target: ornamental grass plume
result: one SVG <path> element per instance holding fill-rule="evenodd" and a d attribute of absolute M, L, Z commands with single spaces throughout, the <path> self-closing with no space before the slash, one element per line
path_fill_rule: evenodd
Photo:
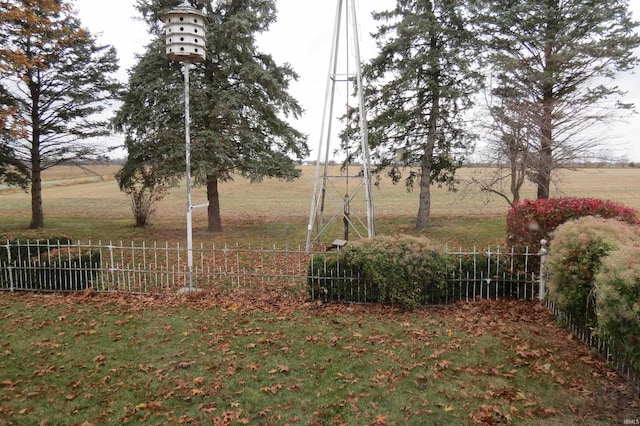
<path fill-rule="evenodd" d="M 626 246 L 614 252 L 603 258 L 601 267 L 595 278 L 595 292 L 597 323 L 596 333 L 604 338 L 613 340 L 618 343 L 634 368 L 640 369 L 640 242 L 634 242 L 634 244 Z"/>
<path fill-rule="evenodd" d="M 611 253 L 624 247 L 640 244 L 640 228 L 636 225 L 631 225 L 615 219 L 607 219 L 591 216 L 588 216 L 561 224 L 552 235 L 550 249 L 545 268 L 550 277 L 549 282 L 549 297 L 570 317 L 577 327 L 587 326 L 592 328 L 596 326 L 595 302 L 594 293 L 595 278 L 600 268 L 603 259 Z"/>

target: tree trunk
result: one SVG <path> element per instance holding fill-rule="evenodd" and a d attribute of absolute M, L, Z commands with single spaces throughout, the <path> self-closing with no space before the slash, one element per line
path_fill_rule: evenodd
<path fill-rule="evenodd" d="M 42 198 L 42 178 L 41 173 L 42 169 L 40 147 L 40 128 L 39 105 L 39 92 L 37 87 L 34 83 L 30 83 L 30 88 L 32 101 L 31 110 L 32 127 L 31 156 L 31 198 L 32 216 L 29 229 L 38 229 L 44 227 L 44 218 Z"/>
<path fill-rule="evenodd" d="M 207 231 L 212 232 L 223 232 L 221 221 L 220 207 L 218 187 L 218 180 L 216 176 L 209 175 L 207 178 L 207 198 L 209 203 L 208 210 L 208 226 Z"/>
<path fill-rule="evenodd" d="M 541 131 L 541 143 L 539 155 L 539 160 L 537 178 L 537 199 L 548 199 L 550 195 L 551 173 L 553 167 L 552 132 L 552 120 L 551 116 L 553 107 L 546 105 L 551 102 L 545 102 L 544 109 L 544 116 Z"/>
<path fill-rule="evenodd" d="M 39 168 L 39 161 L 36 167 L 36 162 L 32 162 L 34 168 L 31 175 L 32 184 L 31 193 L 32 217 L 29 229 L 38 229 L 44 227 L 44 217 L 42 199 L 42 183 L 41 172 Z"/>
<path fill-rule="evenodd" d="M 419 208 L 417 216 L 415 229 L 418 231 L 427 231 L 430 227 L 430 216 L 431 198 L 430 193 L 431 181 L 432 159 L 425 157 L 422 163 L 421 179 L 420 184 Z"/>
<path fill-rule="evenodd" d="M 527 166 L 528 162 L 526 158 L 521 158 L 520 159 L 518 155 L 514 155 L 510 161 L 511 165 L 511 189 L 512 199 L 510 204 L 513 205 L 520 202 L 520 191 L 526 180 L 527 174 Z"/>
<path fill-rule="evenodd" d="M 558 0 L 548 0 L 547 6 L 549 14 L 547 18 L 546 39 L 544 57 L 545 62 L 542 86 L 542 114 L 540 126 L 540 150 L 538 154 L 537 181 L 537 199 L 548 199 L 550 195 L 551 173 L 554 167 L 553 162 L 553 120 L 555 103 L 554 94 L 554 86 L 556 79 L 556 61 L 554 49 L 558 31 L 557 24 L 558 26 L 557 16 L 559 8 Z"/>
<path fill-rule="evenodd" d="M 540 149 L 538 155 L 537 174 L 536 178 L 537 188 L 537 199 L 548 199 L 550 195 L 551 174 L 553 167 L 553 125 L 554 103 L 553 83 L 549 81 L 543 86 L 542 114 L 540 126 Z M 551 55 L 551 48 L 547 47 L 547 55 Z M 551 62 L 550 57 L 547 61 Z"/>
<path fill-rule="evenodd" d="M 519 177 L 517 168 L 512 162 L 511 173 L 511 188 L 512 199 L 511 204 L 513 205 L 519 203 L 520 199 L 520 194 L 519 192 L 521 185 L 519 185 Z"/>
<path fill-rule="evenodd" d="M 420 231 L 427 231 L 430 227 L 430 218 L 431 196 L 430 192 L 431 184 L 431 176 L 433 168 L 433 158 L 437 136 L 437 125 L 439 113 L 439 94 L 437 88 L 433 94 L 433 98 L 431 106 L 431 112 L 429 118 L 429 125 L 427 137 L 427 142 L 425 145 L 421 168 L 420 192 L 419 201 L 419 208 L 416 220 L 415 230 Z"/>

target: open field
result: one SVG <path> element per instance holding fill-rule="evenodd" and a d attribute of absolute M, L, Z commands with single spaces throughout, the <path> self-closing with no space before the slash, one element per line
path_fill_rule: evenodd
<path fill-rule="evenodd" d="M 72 165 L 60 165 L 46 170 L 42 172 L 43 181 L 57 181 L 71 179 L 77 180 L 86 179 L 86 181 L 108 179 L 113 178 L 119 169 L 119 166 L 113 165 L 91 165 L 80 167 Z"/>
<path fill-rule="evenodd" d="M 137 240 L 160 241 L 185 239 L 185 186 L 174 188 L 157 206 L 157 213 L 151 218 L 152 225 L 144 229 L 135 229 L 128 197 L 119 191 L 113 176 L 117 170 L 117 166 L 101 166 L 96 172 L 103 180 L 83 170 L 66 167 L 50 170 L 44 178 L 52 184 L 45 187 L 43 193 L 46 230 L 41 232 L 49 235 L 63 233 L 80 240 Z M 194 210 L 194 241 L 252 242 L 256 244 L 289 241 L 292 245 L 304 244 L 309 214 L 315 167 L 303 167 L 303 177 L 295 182 L 282 182 L 274 180 L 252 183 L 242 177 L 220 185 L 220 196 L 224 230 L 223 236 L 206 233 L 206 210 Z M 433 229 L 427 234 L 434 239 L 454 245 L 501 244 L 504 240 L 504 218 L 509 206 L 503 199 L 493 194 L 465 191 L 462 186 L 457 193 L 434 187 L 432 193 L 432 205 Z M 553 196 L 574 196 L 610 199 L 640 210 L 640 168 L 606 168 L 563 171 L 557 175 Z M 407 192 L 403 184 L 393 186 L 388 179 L 383 179 L 380 186 L 373 191 L 378 233 L 407 233 L 411 231 L 418 204 L 418 191 Z M 30 220 L 30 194 L 13 189 L 0 191 L 0 232 L 24 234 Z M 206 201 L 205 188 L 195 188 L 193 192 L 194 205 Z M 464 168 L 459 171 L 460 178 L 469 179 L 478 169 Z M 336 191 L 339 206 L 345 180 L 341 180 Z M 364 203 L 358 205 L 356 200 L 351 209 L 362 216 Z M 530 185 L 523 192 L 523 197 L 532 197 L 535 189 Z M 336 166 L 330 174 L 341 174 Z M 328 204 L 328 212 L 336 206 Z M 353 177 L 347 184 L 355 185 Z M 328 242 L 336 237 L 328 236 Z"/>

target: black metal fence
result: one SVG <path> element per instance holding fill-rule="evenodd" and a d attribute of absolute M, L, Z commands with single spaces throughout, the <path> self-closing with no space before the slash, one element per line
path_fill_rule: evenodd
<path fill-rule="evenodd" d="M 640 371 L 632 367 L 627 356 L 622 349 L 620 343 L 609 339 L 604 339 L 595 334 L 592 330 L 586 327 L 580 327 L 576 326 L 571 317 L 562 312 L 553 301 L 547 300 L 546 304 L 563 326 L 570 330 L 573 335 L 591 348 L 594 352 L 607 361 L 610 366 L 635 387 L 640 395 Z"/>
<path fill-rule="evenodd" d="M 530 299 L 544 295 L 544 283 L 540 278 L 540 253 L 519 253 L 489 248 L 485 250 L 474 249 L 469 251 L 460 249 L 456 250 L 444 249 L 448 259 L 446 275 L 447 283 L 445 288 L 433 289 L 433 294 L 424 295 L 425 303 L 449 303 L 459 301 L 470 301 L 480 298 L 497 300 L 507 298 Z M 379 300 L 378 288 L 365 280 L 357 273 L 347 269 L 341 270 L 341 264 L 332 260 L 336 253 L 325 253 L 310 258 L 306 278 L 309 297 L 315 300 L 361 302 L 359 303 L 375 302 Z"/>

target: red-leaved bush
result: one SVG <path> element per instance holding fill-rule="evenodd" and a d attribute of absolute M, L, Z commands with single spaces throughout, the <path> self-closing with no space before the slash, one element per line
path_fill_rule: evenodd
<path fill-rule="evenodd" d="M 599 216 L 603 218 L 614 218 L 630 224 L 640 224 L 636 210 L 608 200 L 587 198 L 563 197 L 555 198 L 531 200 L 523 200 L 512 207 L 507 214 L 507 243 L 509 247 L 513 247 L 516 252 L 523 252 L 528 247 L 530 252 L 536 253 L 540 248 L 540 243 L 542 239 L 550 240 L 550 234 L 561 224 L 569 220 L 587 216 Z"/>

